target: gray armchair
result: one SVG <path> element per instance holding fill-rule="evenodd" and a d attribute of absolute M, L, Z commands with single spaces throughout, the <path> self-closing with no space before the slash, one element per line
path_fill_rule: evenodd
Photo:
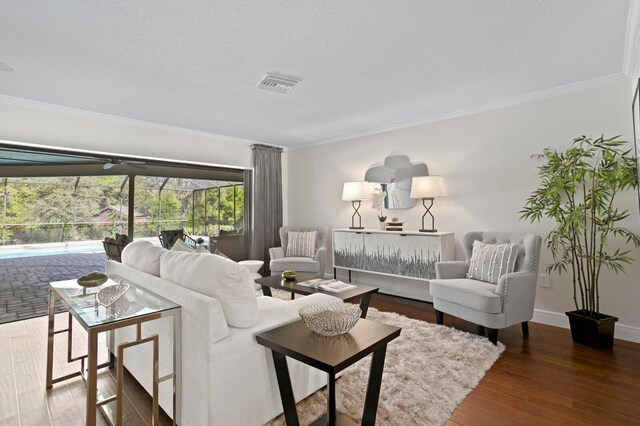
<path fill-rule="evenodd" d="M 314 273 L 320 277 L 324 276 L 326 257 L 326 245 L 328 230 L 326 227 L 283 227 L 279 229 L 282 247 L 269 248 L 271 275 L 278 275 L 287 270 L 294 270 L 298 272 Z M 286 257 L 286 250 L 288 243 L 288 235 L 289 231 L 317 231 L 316 244 L 316 250 L 313 258 L 307 257 Z"/>
<path fill-rule="evenodd" d="M 436 279 L 430 281 L 430 290 L 438 324 L 444 324 L 444 313 L 487 327 L 491 343 L 497 344 L 498 330 L 521 322 L 524 336 L 528 336 L 528 322 L 533 316 L 541 241 L 540 237 L 533 234 L 521 234 L 490 232 L 471 232 L 464 235 L 463 242 L 467 261 L 440 262 L 436 264 Z M 487 243 L 520 243 L 513 273 L 501 275 L 497 285 L 472 279 L 466 278 L 472 253 L 473 244 L 475 240 Z"/>

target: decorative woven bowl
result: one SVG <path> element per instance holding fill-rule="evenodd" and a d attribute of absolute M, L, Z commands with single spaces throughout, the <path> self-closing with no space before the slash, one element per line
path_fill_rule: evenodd
<path fill-rule="evenodd" d="M 103 306 L 108 307 L 110 306 L 123 296 L 129 289 L 129 285 L 125 283 L 119 283 L 119 284 L 106 287 L 99 291 L 96 296 L 97 301 Z"/>
<path fill-rule="evenodd" d="M 306 326 L 316 333 L 325 336 L 338 336 L 346 333 L 356 324 L 359 319 L 362 311 L 358 305 L 347 304 L 342 301 L 335 302 L 327 302 L 310 304 L 300 308 L 299 314 Z"/>

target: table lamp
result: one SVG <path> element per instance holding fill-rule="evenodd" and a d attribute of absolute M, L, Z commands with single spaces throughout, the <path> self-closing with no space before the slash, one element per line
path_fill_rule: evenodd
<path fill-rule="evenodd" d="M 422 217 L 422 228 L 418 231 L 423 232 L 437 232 L 434 226 L 434 217 L 430 210 L 432 208 L 435 197 L 441 197 L 445 196 L 444 185 L 442 177 L 438 176 L 422 176 L 420 177 L 414 177 L 412 181 L 410 198 L 421 199 L 426 210 Z M 431 229 L 425 229 L 424 219 L 428 213 L 431 217 L 432 224 Z M 427 201 L 431 201 L 429 205 L 426 204 Z"/>
<path fill-rule="evenodd" d="M 371 198 L 371 188 L 369 182 L 345 182 L 343 188 L 342 201 L 351 201 L 354 209 L 354 213 L 352 216 L 352 223 L 350 229 L 364 229 L 361 225 L 361 217 L 358 211 L 361 205 L 361 200 L 366 200 Z M 356 214 L 358 217 L 358 226 L 355 226 L 355 220 Z"/>

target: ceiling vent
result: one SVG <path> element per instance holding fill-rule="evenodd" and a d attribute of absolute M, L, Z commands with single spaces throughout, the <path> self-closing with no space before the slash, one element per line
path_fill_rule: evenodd
<path fill-rule="evenodd" d="M 258 84 L 258 88 L 262 89 L 284 94 L 288 93 L 294 85 L 300 81 L 288 77 L 278 76 L 279 75 L 266 74 L 260 81 Z"/>

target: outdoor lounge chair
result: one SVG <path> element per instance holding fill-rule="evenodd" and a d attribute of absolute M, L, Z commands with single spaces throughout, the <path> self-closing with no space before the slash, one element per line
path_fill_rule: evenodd
<path fill-rule="evenodd" d="M 179 229 L 175 230 L 163 230 L 158 237 L 163 248 L 170 250 L 178 239 L 185 241 L 188 245 L 195 248 L 199 242 L 188 235 L 184 233 L 184 229 Z"/>

